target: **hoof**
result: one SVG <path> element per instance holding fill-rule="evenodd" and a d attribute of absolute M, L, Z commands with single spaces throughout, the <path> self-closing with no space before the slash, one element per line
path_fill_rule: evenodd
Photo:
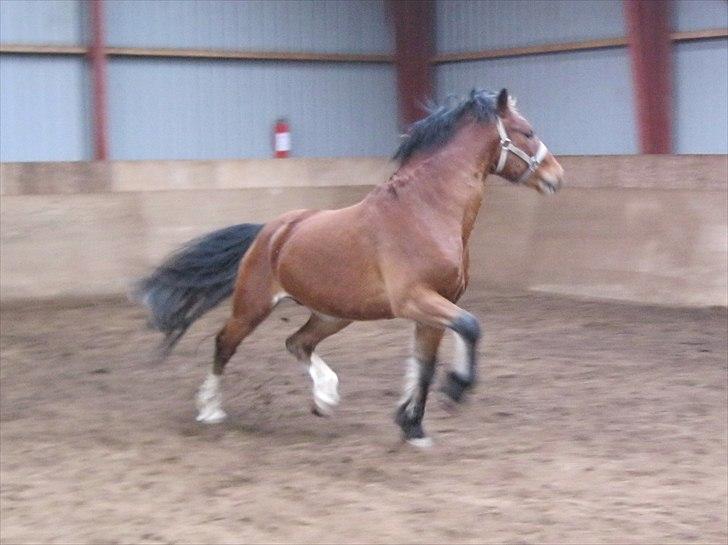
<path fill-rule="evenodd" d="M 422 424 L 422 420 L 421 416 L 418 418 L 411 415 L 407 412 L 408 403 L 403 403 L 398 409 L 395 415 L 395 423 L 400 426 L 402 433 L 402 437 L 405 442 L 418 448 L 427 448 L 432 445 L 432 441 L 425 433 Z"/>
<path fill-rule="evenodd" d="M 433 440 L 429 437 L 422 437 L 420 438 L 415 438 L 407 439 L 406 443 L 416 448 L 425 450 L 426 449 L 430 449 L 433 445 Z"/>
<path fill-rule="evenodd" d="M 210 424 L 216 424 L 222 422 L 227 416 L 224 410 L 218 408 L 214 408 L 209 410 L 201 410 L 196 419 L 199 422 Z"/>
<path fill-rule="evenodd" d="M 465 399 L 465 392 L 471 387 L 472 383 L 462 378 L 452 371 L 447 376 L 445 384 L 441 387 L 441 391 L 451 400 L 456 403 L 462 403 Z"/>
<path fill-rule="evenodd" d="M 313 395 L 314 406 L 313 411 L 318 416 L 330 416 L 334 413 L 334 408 L 340 403 L 340 397 L 338 391 L 338 378 L 332 373 L 328 380 L 319 382 L 314 384 Z"/>
<path fill-rule="evenodd" d="M 334 411 L 336 404 L 315 396 L 313 405 L 311 410 L 314 415 L 321 417 L 328 417 L 332 415 Z"/>

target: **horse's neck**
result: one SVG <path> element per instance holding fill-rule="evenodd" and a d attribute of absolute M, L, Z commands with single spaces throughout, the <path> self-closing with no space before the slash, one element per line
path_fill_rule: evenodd
<path fill-rule="evenodd" d="M 482 150 L 491 148 L 484 144 L 484 132 L 481 127 L 464 127 L 445 145 L 433 153 L 412 158 L 394 174 L 387 184 L 394 188 L 395 193 L 400 192 L 415 200 L 421 212 L 426 209 L 442 217 L 452 218 L 458 222 L 462 231 L 463 240 L 467 242 L 481 205 L 484 189 L 484 179 L 491 157 Z"/>

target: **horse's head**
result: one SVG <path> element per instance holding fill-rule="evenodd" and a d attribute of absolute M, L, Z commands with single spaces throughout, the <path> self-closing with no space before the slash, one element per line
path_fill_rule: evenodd
<path fill-rule="evenodd" d="M 564 171 L 560 164 L 535 134 L 530 124 L 515 108 L 515 103 L 506 89 L 502 89 L 496 100 L 497 116 L 495 124 L 498 136 L 495 142 L 497 148 L 493 154 L 494 159 L 490 170 L 513 183 L 527 185 L 545 194 L 555 193 L 562 186 Z"/>

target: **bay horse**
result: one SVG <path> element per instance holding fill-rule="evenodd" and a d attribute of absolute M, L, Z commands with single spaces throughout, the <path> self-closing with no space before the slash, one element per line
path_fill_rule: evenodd
<path fill-rule="evenodd" d="M 429 445 L 422 423 L 428 393 L 434 374 L 438 348 L 446 328 L 455 333 L 457 351 L 452 370 L 447 374 L 441 391 L 454 402 L 461 402 L 476 380 L 476 358 L 481 329 L 477 318 L 456 304 L 468 285 L 468 242 L 483 197 L 485 177 L 490 173 L 550 195 L 562 185 L 563 169 L 516 108 L 506 89 L 497 94 L 475 89 L 459 104 L 434 108 L 428 116 L 412 125 L 395 154 L 400 168 L 385 182 L 377 186 L 359 203 L 339 210 L 295 210 L 264 224 L 243 224 L 216 231 L 183 247 L 135 287 L 135 296 L 151 310 L 150 324 L 165 334 L 164 350 L 167 354 L 195 320 L 232 294 L 232 314 L 217 335 L 213 366 L 197 394 L 198 421 L 217 423 L 226 417 L 222 407 L 221 380 L 225 366 L 241 343 L 270 313 L 279 301 L 289 297 L 312 311 L 309 320 L 285 342 L 288 351 L 307 366 L 313 382 L 314 413 L 328 416 L 339 401 L 338 377 L 315 352 L 317 344 L 355 321 L 404 318 L 416 324 L 404 395 L 394 416 L 405 440 L 417 446 Z"/>

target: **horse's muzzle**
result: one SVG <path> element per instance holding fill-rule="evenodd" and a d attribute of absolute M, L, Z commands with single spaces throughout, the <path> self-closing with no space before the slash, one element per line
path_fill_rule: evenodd
<path fill-rule="evenodd" d="M 562 185 L 562 181 L 560 179 L 552 182 L 553 181 L 543 179 L 539 179 L 537 183 L 537 188 L 540 193 L 547 195 L 555 194 L 560 189 Z"/>
<path fill-rule="evenodd" d="M 564 171 L 562 167 L 554 161 L 555 164 L 551 164 L 544 168 L 545 167 L 540 168 L 536 173 L 536 183 L 534 184 L 537 190 L 541 193 L 547 195 L 555 194 L 560 189 L 563 184 Z"/>

